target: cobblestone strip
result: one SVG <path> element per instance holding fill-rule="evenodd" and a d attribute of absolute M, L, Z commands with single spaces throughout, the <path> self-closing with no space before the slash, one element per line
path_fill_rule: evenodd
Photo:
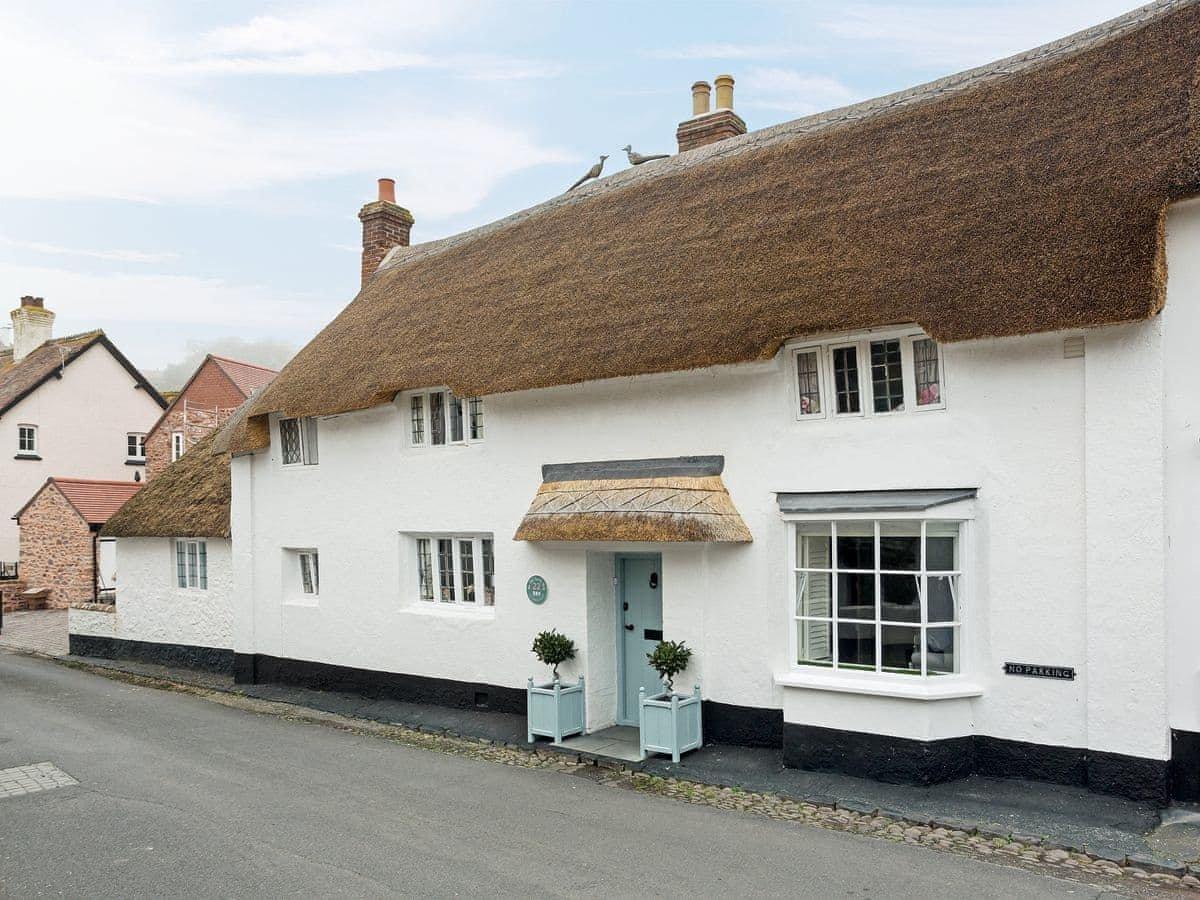
<path fill-rule="evenodd" d="M 935 821 L 916 822 L 883 810 L 853 809 L 805 801 L 783 796 L 648 774 L 614 761 L 604 761 L 559 749 L 535 748 L 461 735 L 449 730 L 383 723 L 171 681 L 74 663 L 70 665 L 110 678 L 149 687 L 193 694 L 228 707 L 277 716 L 290 721 L 321 724 L 354 734 L 377 736 L 403 745 L 520 768 L 546 769 L 588 778 L 600 784 L 686 802 L 960 854 L 1038 871 L 1043 874 L 1138 891 L 1155 888 L 1200 891 L 1200 867 L 1194 866 L 1173 873 L 1149 860 L 1113 860 L 1048 843 L 1035 836 L 1007 835 Z"/>

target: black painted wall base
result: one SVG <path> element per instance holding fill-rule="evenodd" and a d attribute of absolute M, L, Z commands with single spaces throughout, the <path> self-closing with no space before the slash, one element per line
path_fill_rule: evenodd
<path fill-rule="evenodd" d="M 107 637 L 69 634 L 69 650 L 72 655 L 96 657 L 106 659 L 126 659 L 162 665 L 183 667 L 228 674 L 233 669 L 234 657 L 233 650 L 178 644 L 172 644 L 129 640 Z"/>
<path fill-rule="evenodd" d="M 1087 787 L 1093 791 L 1166 805 L 1171 792 L 1170 764 L 1166 761 L 1078 748 L 1049 746 L 976 735 L 927 742 L 873 734 L 786 723 L 783 727 L 783 758 L 786 766 L 816 771 L 836 772 L 893 783 L 927 785 L 953 780 L 974 774 L 996 777 L 1014 777 Z"/>
<path fill-rule="evenodd" d="M 777 748 L 781 746 L 783 730 L 783 713 L 781 709 L 770 709 L 732 705 L 709 700 L 702 700 L 702 728 L 705 741 L 709 742 L 744 746 Z"/>
<path fill-rule="evenodd" d="M 1172 795 L 1175 799 L 1196 801 L 1200 800 L 1200 733 L 1178 730 L 1172 730 L 1172 759 L 1171 763 Z"/>

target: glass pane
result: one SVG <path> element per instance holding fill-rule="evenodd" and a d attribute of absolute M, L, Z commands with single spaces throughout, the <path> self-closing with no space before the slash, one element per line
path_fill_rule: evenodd
<path fill-rule="evenodd" d="M 832 665 L 832 643 L 831 639 L 832 623 L 827 621 L 813 621 L 805 620 L 796 622 L 797 632 L 797 662 L 801 664 L 813 664 Z"/>
<path fill-rule="evenodd" d="M 438 559 L 440 598 L 442 602 L 456 602 L 456 596 L 453 555 L 453 541 L 448 539 L 439 539 L 437 543 L 438 547 Z"/>
<path fill-rule="evenodd" d="M 187 543 L 187 587 L 197 587 L 197 545 L 193 542 Z"/>
<path fill-rule="evenodd" d="M 311 594 L 315 593 L 314 586 L 313 574 L 311 566 L 311 555 L 304 553 L 299 555 L 301 575 L 302 591 L 306 594 Z"/>
<path fill-rule="evenodd" d="M 186 588 L 187 584 L 185 554 L 185 543 L 177 540 L 176 546 L 177 583 L 179 588 Z"/>
<path fill-rule="evenodd" d="M 483 561 L 484 604 L 488 606 L 494 605 L 495 594 L 494 587 L 494 552 L 492 539 L 482 539 L 481 546 Z"/>
<path fill-rule="evenodd" d="M 833 352 L 833 361 L 836 404 L 837 413 L 857 413 L 861 411 L 857 350 L 856 346 L 835 348 Z"/>
<path fill-rule="evenodd" d="M 838 569 L 873 569 L 875 565 L 874 544 L 874 522 L 847 521 L 837 523 Z"/>
<path fill-rule="evenodd" d="M 302 462 L 302 455 L 299 420 L 293 418 L 280 420 L 279 424 L 282 459 L 284 464 L 295 464 Z M 176 434 L 177 447 L 182 447 L 182 435 Z"/>
<path fill-rule="evenodd" d="M 875 668 L 875 624 L 855 624 L 840 622 L 836 624 L 837 632 L 839 667 L 862 667 Z"/>
<path fill-rule="evenodd" d="M 873 341 L 870 345 L 871 373 L 875 412 L 887 412 L 903 409 L 904 403 L 900 340 Z"/>
<path fill-rule="evenodd" d="M 911 622 L 920 623 L 919 574 L 882 574 L 881 579 L 881 618 L 886 621 Z"/>
<path fill-rule="evenodd" d="M 302 424 L 304 432 L 304 463 L 310 465 L 315 465 L 319 463 L 318 440 L 318 422 L 316 418 L 309 417 L 302 420 Z"/>
<path fill-rule="evenodd" d="M 913 670 L 920 673 L 919 635 L 920 631 L 919 627 L 892 626 L 884 625 L 882 629 L 882 666 L 890 669 Z"/>
<path fill-rule="evenodd" d="M 819 352 L 814 350 L 796 353 L 796 361 L 799 397 L 799 411 L 801 415 L 810 415 L 822 413 L 819 378 Z"/>
<path fill-rule="evenodd" d="M 929 522 L 926 527 L 926 571 L 957 571 L 959 566 L 958 555 L 958 543 L 959 525 L 954 522 Z"/>
<path fill-rule="evenodd" d="M 422 395 L 410 397 L 411 441 L 414 445 L 420 445 L 424 443 L 425 437 L 424 400 Z"/>
<path fill-rule="evenodd" d="M 434 594 L 430 539 L 417 539 L 418 558 L 419 594 L 421 600 L 434 601 Z"/>
<path fill-rule="evenodd" d="M 918 571 L 920 567 L 920 522 L 881 522 L 880 527 L 880 568 L 886 570 Z"/>
<path fill-rule="evenodd" d="M 207 589 L 207 559 L 206 542 L 198 542 L 198 581 L 200 589 Z"/>
<path fill-rule="evenodd" d="M 831 574 L 822 572 L 796 572 L 796 604 L 795 615 L 802 616 L 827 617 L 831 615 Z"/>
<path fill-rule="evenodd" d="M 445 402 L 445 393 L 438 392 L 429 394 L 431 443 L 435 445 L 444 445 L 446 441 Z"/>
<path fill-rule="evenodd" d="M 807 568 L 828 569 L 832 568 L 831 544 L 831 532 L 830 523 L 823 522 L 819 523 L 797 523 L 795 527 L 796 531 L 796 568 Z"/>
<path fill-rule="evenodd" d="M 450 393 L 449 398 L 450 438 L 451 442 L 463 442 L 464 436 L 463 401 Z"/>
<path fill-rule="evenodd" d="M 871 574 L 860 574 L 838 573 L 838 616 L 842 618 L 857 619 L 874 619 L 876 615 L 875 604 L 875 576 Z"/>
<path fill-rule="evenodd" d="M 955 635 L 956 629 L 951 627 L 927 628 L 926 635 L 926 668 L 928 673 L 952 673 L 956 671 L 956 644 Z"/>
<path fill-rule="evenodd" d="M 483 438 L 483 400 L 480 398 L 471 398 L 469 401 L 469 432 L 471 440 L 478 440 Z"/>
<path fill-rule="evenodd" d="M 945 576 L 927 575 L 928 605 L 927 622 L 951 622 L 956 621 L 956 603 L 958 583 L 958 575 Z"/>
<path fill-rule="evenodd" d="M 475 578 L 473 544 L 472 540 L 459 540 L 459 551 L 462 575 L 463 602 L 475 603 Z"/>
<path fill-rule="evenodd" d="M 936 405 L 941 402 L 940 391 L 940 376 L 937 344 L 932 339 L 920 339 L 912 342 L 916 401 L 918 406 Z"/>

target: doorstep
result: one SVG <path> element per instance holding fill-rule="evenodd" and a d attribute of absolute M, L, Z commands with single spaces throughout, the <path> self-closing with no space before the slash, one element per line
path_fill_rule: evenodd
<path fill-rule="evenodd" d="M 976 776 L 927 787 L 888 784 L 850 776 L 784 768 L 781 749 L 708 744 L 685 755 L 678 765 L 665 756 L 649 755 L 645 761 L 635 761 L 639 748 L 637 728 L 626 728 L 609 735 L 610 730 L 569 738 L 559 745 L 540 739 L 535 747 L 654 775 L 752 791 L 775 793 L 801 801 L 888 816 L 920 824 L 936 823 L 957 829 L 978 831 L 1119 860 L 1132 856 L 1168 869 L 1200 859 L 1200 827 L 1195 828 L 1195 845 L 1180 838 L 1176 813 L 1145 803 L 1090 792 L 1083 788 L 1027 781 Z M 525 716 L 472 709 L 457 709 L 274 684 L 234 684 L 231 676 L 129 661 L 66 656 L 65 661 L 202 686 L 212 689 L 433 732 L 528 748 Z M 628 752 L 621 745 L 633 747 L 635 759 L 622 758 L 615 751 Z"/>
<path fill-rule="evenodd" d="M 613 726 L 599 731 L 567 738 L 555 746 L 570 753 L 577 753 L 622 762 L 641 762 L 640 735 L 638 728 L 630 726 Z"/>

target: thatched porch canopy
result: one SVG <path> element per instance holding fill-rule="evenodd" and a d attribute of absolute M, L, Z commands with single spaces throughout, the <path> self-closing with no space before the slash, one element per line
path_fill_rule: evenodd
<path fill-rule="evenodd" d="M 577 463 L 543 466 L 543 481 L 515 536 L 515 540 L 538 541 L 718 542 L 747 543 L 753 539 L 722 481 L 723 456 Z"/>

